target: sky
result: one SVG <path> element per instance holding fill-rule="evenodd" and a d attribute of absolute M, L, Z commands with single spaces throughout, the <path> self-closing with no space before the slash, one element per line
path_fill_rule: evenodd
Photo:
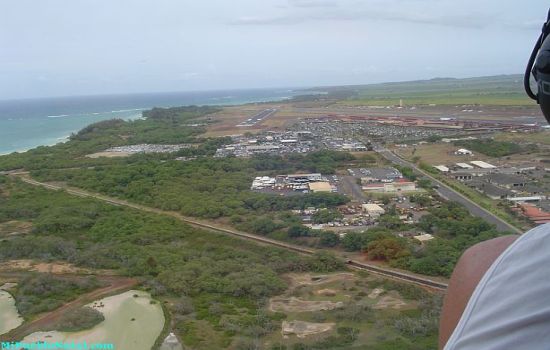
<path fill-rule="evenodd" d="M 0 100 L 39 97 L 125 93 L 239 89 L 243 88 L 300 87 L 361 84 L 447 77 L 466 77 L 522 73 L 548 10 L 548 1 L 531 0 L 211 0 L 0 0 Z"/>

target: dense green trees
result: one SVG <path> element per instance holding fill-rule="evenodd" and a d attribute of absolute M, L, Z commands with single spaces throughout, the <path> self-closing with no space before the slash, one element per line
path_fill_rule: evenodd
<path fill-rule="evenodd" d="M 100 323 L 105 319 L 102 313 L 93 308 L 87 307 L 82 307 L 82 308 L 72 311 L 63 315 L 59 321 L 53 327 L 49 327 L 53 330 L 64 332 L 74 332 L 89 329 Z"/>
<path fill-rule="evenodd" d="M 262 193 L 256 193 L 249 190 L 255 170 L 251 168 L 257 160 L 256 158 L 249 160 L 230 158 L 221 159 L 203 158 L 187 162 L 170 161 L 160 162 L 144 158 L 128 163 L 119 163 L 90 168 L 34 171 L 33 176 L 43 180 L 67 181 L 71 185 L 123 198 L 168 210 L 179 211 L 188 216 L 215 218 L 227 216 L 295 209 L 301 209 L 311 206 L 329 208 L 346 203 L 348 199 L 343 195 L 331 193 L 315 193 L 297 196 L 280 196 Z"/>
<path fill-rule="evenodd" d="M 467 148 L 475 152 L 478 152 L 487 155 L 491 157 L 501 157 L 510 155 L 533 149 L 533 146 L 529 149 L 523 147 L 515 143 L 502 141 L 497 141 L 490 139 L 484 140 L 474 140 L 458 141 L 454 143 L 455 145 Z"/>
<path fill-rule="evenodd" d="M 54 310 L 66 302 L 76 298 L 81 294 L 97 288 L 101 285 L 93 276 L 82 280 L 69 280 L 45 274 L 37 274 L 23 278 L 19 283 L 14 296 L 18 310 L 24 317 L 28 318 L 42 312 Z"/>
<path fill-rule="evenodd" d="M 343 218 L 342 214 L 336 210 L 321 209 L 312 215 L 312 220 L 315 224 L 319 224 L 331 222 L 335 221 L 335 220 Z"/>

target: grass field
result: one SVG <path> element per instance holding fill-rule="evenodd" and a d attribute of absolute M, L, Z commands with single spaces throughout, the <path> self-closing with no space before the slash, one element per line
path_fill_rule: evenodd
<path fill-rule="evenodd" d="M 500 133 L 495 135 L 495 140 L 500 141 L 504 141 L 524 143 L 524 142 L 541 144 L 550 146 L 550 130 L 546 131 L 533 133 Z"/>
<path fill-rule="evenodd" d="M 431 165 L 451 165 L 460 162 L 465 162 L 467 163 L 474 160 L 486 160 L 490 158 L 482 154 L 474 154 L 474 156 L 459 156 L 454 154 L 455 151 L 461 147 L 454 146 L 452 143 L 436 143 L 434 144 L 430 144 L 414 146 L 410 146 L 407 148 L 398 148 L 392 149 L 401 156 L 410 160 L 415 156 L 420 157 L 420 160 Z"/>
<path fill-rule="evenodd" d="M 473 104 L 503 106 L 532 106 L 536 104 L 524 94 L 521 75 L 503 75 L 499 76 L 461 79 L 445 78 L 440 78 L 422 81 L 403 82 L 332 88 L 326 90 L 334 92 L 350 91 L 353 96 L 337 103 L 348 105 L 398 105 L 401 99 L 405 105 L 425 105 L 429 104 L 444 105 L 469 105 Z"/>

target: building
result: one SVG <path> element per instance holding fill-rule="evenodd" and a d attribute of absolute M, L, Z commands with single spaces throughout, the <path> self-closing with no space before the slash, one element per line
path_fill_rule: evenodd
<path fill-rule="evenodd" d="M 385 210 L 380 206 L 377 204 L 362 204 L 362 210 L 372 217 L 378 217 L 381 215 L 385 214 Z"/>
<path fill-rule="evenodd" d="M 251 188 L 253 190 L 257 190 L 267 188 L 271 188 L 276 184 L 276 180 L 277 179 L 265 176 L 263 177 L 256 177 L 253 181 Z"/>
<path fill-rule="evenodd" d="M 550 223 L 550 213 L 546 212 L 539 208 L 531 204 L 525 203 L 524 204 L 520 204 L 520 208 L 524 215 L 526 216 L 532 221 L 536 224 L 539 224 Z"/>
<path fill-rule="evenodd" d="M 464 163 L 458 162 L 460 163 L 456 163 L 456 166 L 463 169 L 473 169 L 474 167 L 466 163 Z"/>
<path fill-rule="evenodd" d="M 318 182 L 313 182 L 309 183 L 309 190 L 313 192 L 332 192 L 333 189 L 329 182 L 323 181 L 325 182 L 320 182 L 322 181 Z"/>
<path fill-rule="evenodd" d="M 401 179 L 401 180 L 394 182 L 388 182 L 368 183 L 363 185 L 362 189 L 367 192 L 379 192 L 390 193 L 401 192 L 416 191 L 416 184 L 413 182 Z"/>
<path fill-rule="evenodd" d="M 493 169 L 497 168 L 497 167 L 493 165 L 483 161 L 471 161 L 470 163 L 475 165 L 479 167 L 479 168 L 486 169 Z"/>
<path fill-rule="evenodd" d="M 514 195 L 513 194 L 509 189 L 502 188 L 494 185 L 490 183 L 481 182 L 477 189 L 482 192 L 487 196 L 492 199 L 496 200 L 505 199 Z"/>
<path fill-rule="evenodd" d="M 276 145 L 270 145 L 266 144 L 264 145 L 259 145 L 247 146 L 246 149 L 248 152 L 253 154 L 258 153 L 264 153 L 275 152 L 279 151 L 280 147 Z"/>
<path fill-rule="evenodd" d="M 447 167 L 443 165 L 437 165 L 433 167 L 441 172 L 445 173 L 450 171 L 451 170 Z"/>
<path fill-rule="evenodd" d="M 309 174 L 290 174 L 286 176 L 287 180 L 292 182 L 293 181 L 302 181 L 304 180 L 312 182 L 315 181 L 322 181 L 323 179 L 321 174 L 319 173 L 313 173 Z"/>
<path fill-rule="evenodd" d="M 455 180 L 462 181 L 467 181 L 472 180 L 473 176 L 471 173 L 465 172 L 455 172 L 451 175 Z"/>
<path fill-rule="evenodd" d="M 455 155 L 465 155 L 472 156 L 473 154 L 473 152 L 469 150 L 465 149 L 461 148 L 463 149 L 459 149 L 453 153 L 455 153 Z"/>
<path fill-rule="evenodd" d="M 525 187 L 526 183 L 526 179 L 520 176 L 496 173 L 494 174 L 490 174 L 486 176 L 487 181 L 492 184 L 509 189 L 514 189 L 521 188 Z"/>

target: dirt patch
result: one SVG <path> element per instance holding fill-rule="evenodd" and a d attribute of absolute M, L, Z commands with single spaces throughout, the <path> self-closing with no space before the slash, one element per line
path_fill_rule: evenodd
<path fill-rule="evenodd" d="M 27 259 L 23 259 L 19 260 L 11 260 L 6 262 L 0 263 L 0 272 L 4 271 L 23 270 L 43 273 L 62 274 L 89 274 L 112 275 L 116 274 L 111 270 L 94 270 L 77 267 L 71 264 L 64 262 L 53 262 L 49 263 L 43 262 L 38 262 Z"/>
<path fill-rule="evenodd" d="M 370 294 L 369 292 L 368 298 L 373 299 L 375 299 L 379 297 L 384 291 L 384 289 L 378 288 L 374 288 Z"/>
<path fill-rule="evenodd" d="M 336 323 L 313 323 L 302 321 L 282 321 L 282 334 L 284 338 L 288 338 L 288 336 L 293 334 L 300 338 L 304 338 L 308 336 L 322 333 L 327 332 L 333 329 Z"/>
<path fill-rule="evenodd" d="M 336 282 L 341 281 L 354 281 L 357 277 L 352 273 L 341 273 L 322 275 L 314 275 L 307 273 L 303 274 L 289 274 L 288 277 L 290 278 L 292 286 L 309 285 L 320 285 L 328 283 Z"/>
<path fill-rule="evenodd" d="M 28 222 L 12 220 L 13 221 L 9 221 L 2 223 L 0 223 L 0 235 L 13 235 L 26 234 L 31 232 L 32 228 L 32 223 Z"/>
<path fill-rule="evenodd" d="M 17 285 L 17 283 L 11 282 L 7 282 L 1 285 L 0 286 L 0 290 L 8 291 L 16 287 Z"/>
<path fill-rule="evenodd" d="M 270 301 L 269 307 L 271 311 L 278 312 L 307 312 L 318 311 L 333 310 L 344 306 L 343 302 L 319 301 L 308 301 L 299 299 L 299 298 L 292 297 L 288 299 L 274 298 Z"/>
<path fill-rule="evenodd" d="M 86 157 L 91 158 L 97 158 L 104 157 L 111 158 L 122 157 L 126 157 L 130 156 L 130 153 L 126 152 L 99 152 L 87 155 L 86 156 Z"/>
<path fill-rule="evenodd" d="M 384 295 L 373 307 L 373 309 L 377 309 L 378 310 L 391 308 L 392 309 L 401 309 L 408 305 L 399 297 L 394 295 Z"/>
<path fill-rule="evenodd" d="M 320 289 L 322 290 L 317 290 L 315 293 L 322 296 L 326 296 L 331 297 L 336 296 L 337 293 L 336 290 L 332 289 Z"/>

